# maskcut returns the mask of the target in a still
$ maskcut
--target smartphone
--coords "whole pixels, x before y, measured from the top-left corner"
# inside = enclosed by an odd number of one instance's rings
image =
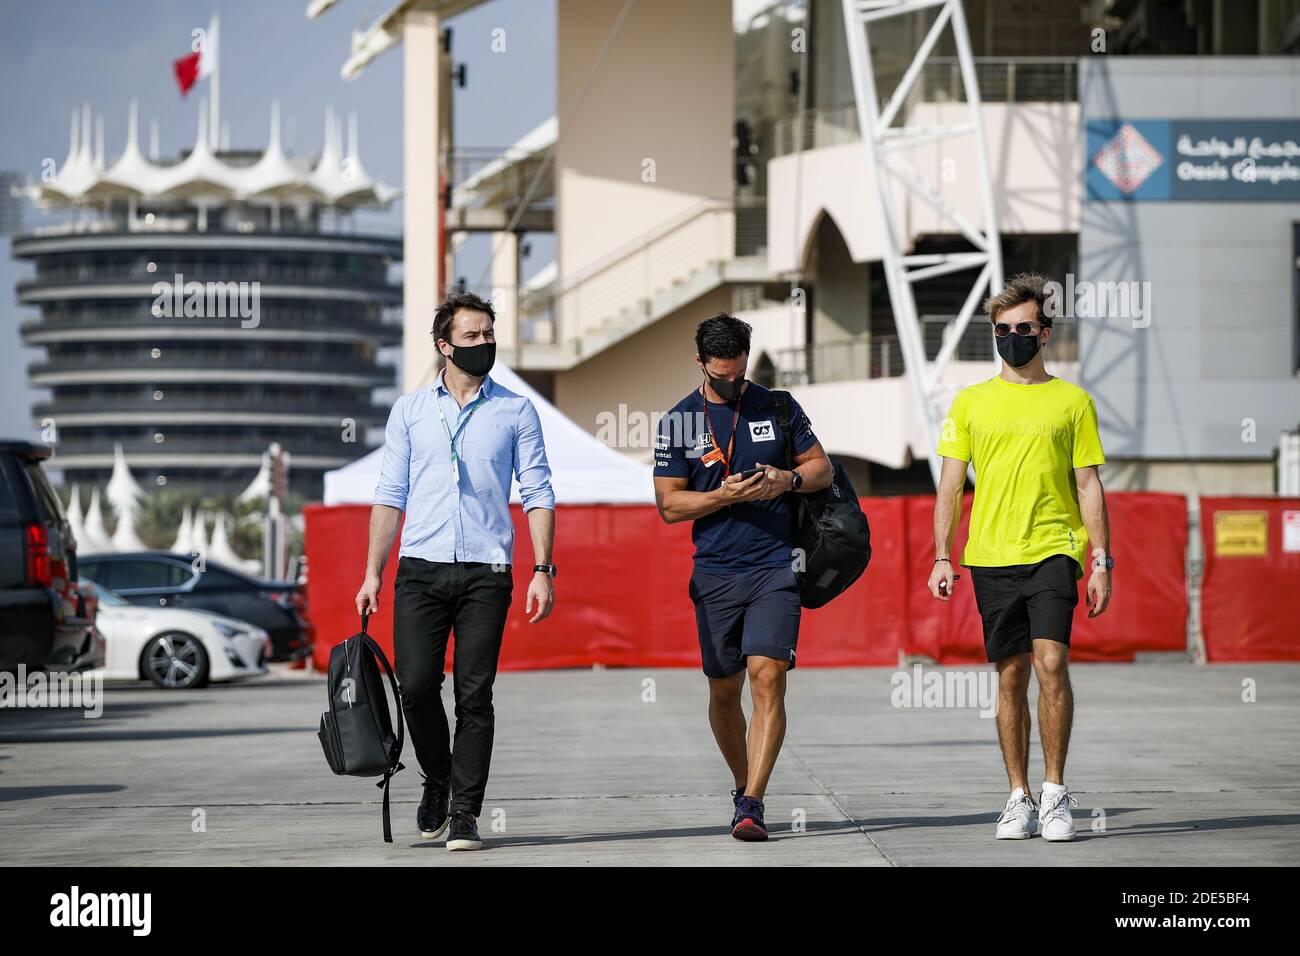
[[[744,470],[738,473],[738,480],[742,481],[746,481],[763,472],[765,468],[759,467]]]

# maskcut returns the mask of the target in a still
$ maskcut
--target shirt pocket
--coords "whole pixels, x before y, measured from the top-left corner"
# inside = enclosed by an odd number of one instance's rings
[[[510,425],[493,422],[475,422],[471,420],[465,430],[462,454],[464,458],[508,463],[513,461],[514,451],[514,430]]]

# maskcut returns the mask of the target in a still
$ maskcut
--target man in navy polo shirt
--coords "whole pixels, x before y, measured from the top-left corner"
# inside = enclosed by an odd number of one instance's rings
[[[832,467],[799,404],[791,402],[793,470],[787,470],[783,436],[770,391],[745,379],[752,327],[725,312],[701,323],[696,332],[697,361],[704,381],[660,421],[656,436],[654,480],[658,509],[666,523],[693,520],[694,566],[689,592],[695,606],[703,668],[710,685],[709,719],[716,741],[734,777],[732,835],[739,840],[766,840],[763,796],[786,730],[784,702],[787,669],[794,667],[801,608],[795,572],[793,494],[812,492],[831,485]],[[753,715],[748,734],[740,699],[747,672],[750,680]]]

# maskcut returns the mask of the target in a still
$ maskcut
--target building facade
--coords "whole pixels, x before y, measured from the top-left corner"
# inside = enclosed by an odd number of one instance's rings
[[[145,487],[193,488],[208,493],[237,493],[251,482],[272,442],[290,453],[290,489],[308,499],[320,497],[322,472],[346,464],[368,451],[367,434],[384,421],[385,409],[371,401],[375,389],[393,386],[396,369],[377,360],[378,348],[399,343],[401,289],[388,275],[403,253],[400,239],[349,232],[347,213],[363,205],[384,206],[394,192],[367,179],[356,153],[355,133],[345,155],[339,122],[328,118],[325,148],[315,163],[289,158],[280,147],[278,117],[265,152],[213,151],[201,130],[195,147],[172,163],[145,158],[137,147],[134,108],[126,150],[112,166],[90,149],[88,113],[57,177],[30,190],[37,204],[62,213],[65,220],[14,238],[13,256],[32,263],[35,275],[19,283],[18,300],[41,314],[21,326],[24,343],[46,350],[44,359],[29,366],[31,385],[49,390],[50,398],[33,407],[33,418],[57,451],[52,463],[69,483],[100,487],[109,479],[118,447]]]

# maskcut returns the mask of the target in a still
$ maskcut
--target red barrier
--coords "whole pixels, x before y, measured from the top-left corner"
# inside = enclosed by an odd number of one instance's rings
[[[1074,619],[1071,640],[1071,659],[1087,661],[1131,661],[1136,652],[1185,650],[1187,611],[1185,579],[1187,532],[1185,498],[1170,493],[1107,493],[1112,551],[1116,556],[1113,595],[1106,613],[1094,619],[1087,618],[1085,578],[1079,582],[1080,602]],[[974,598],[969,569],[959,568],[960,579],[951,602],[935,601],[926,587],[933,563],[933,495],[908,496],[908,542],[911,576],[905,584],[909,618],[907,652],[947,663],[985,661],[981,619]],[[972,496],[967,494],[963,503],[963,514],[952,552],[960,557],[967,539]]]
[[[689,523],[665,526],[652,506],[562,505],[557,508],[557,610],[547,621],[529,625],[524,608],[533,552],[523,512],[512,508],[516,531],[515,590],[500,665],[507,670],[602,666],[700,666],[693,611],[687,592],[693,550]],[[873,559],[863,579],[826,607],[804,613],[799,644],[800,666],[892,666],[903,651],[945,662],[984,661],[981,628],[967,570],[951,603],[936,602],[925,589],[933,557],[931,496],[862,499],[872,525]],[[1181,496],[1113,493],[1109,498],[1117,556],[1116,595],[1106,616],[1087,622],[1082,605],[1075,622],[1077,659],[1128,660],[1139,650],[1179,650],[1185,645],[1186,602],[1182,582],[1186,527]],[[315,665],[324,669],[332,646],[358,629],[354,598],[364,568],[369,505],[315,506],[305,508],[308,565],[308,601],[317,636]],[[392,581],[397,560],[395,547],[386,570],[380,613],[371,621],[370,632],[391,652]],[[963,519],[957,547],[964,545],[967,517]]]
[[[1201,624],[1209,661],[1300,660],[1300,547],[1300,499],[1267,497],[1204,497],[1200,499],[1204,567],[1201,597]],[[1284,525],[1284,513],[1292,512],[1290,540]]]
[[[515,589],[499,666],[506,670],[604,666],[699,667],[699,651],[688,587],[693,555],[689,523],[665,525],[653,506],[561,505],[557,509],[558,534],[555,547],[557,611],[546,621],[531,625],[524,610],[533,551],[524,513],[512,506],[516,534]],[[902,593],[890,585],[902,574],[903,499],[863,499],[873,526],[873,560],[865,577],[827,607],[803,614],[798,659],[803,666],[875,665],[896,663],[904,621]],[[308,562],[308,605],[316,630],[315,666],[326,668],[330,648],[359,628],[354,601],[365,564],[369,505],[311,506],[304,508]],[[387,562],[378,614],[371,619],[369,632],[391,653],[392,582],[397,562],[396,544]]]

